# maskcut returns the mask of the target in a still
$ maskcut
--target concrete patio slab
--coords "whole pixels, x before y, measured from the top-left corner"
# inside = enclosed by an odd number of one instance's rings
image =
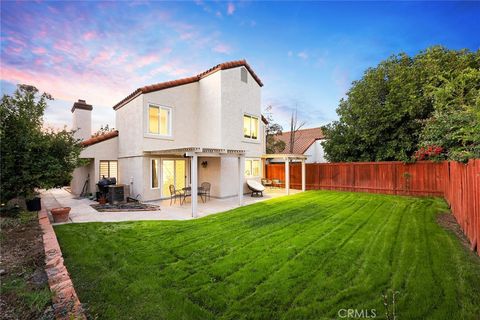
[[[42,192],[41,196],[44,204],[48,210],[55,207],[71,207],[70,218],[70,223],[97,222],[113,222],[130,221],[153,220],[188,220],[193,219],[191,215],[191,199],[187,198],[186,203],[180,206],[178,202],[170,206],[170,200],[151,201],[146,203],[160,205],[160,210],[156,211],[105,212],[98,212],[89,205],[93,204],[97,204],[97,202],[84,198],[77,198],[65,189],[51,189]],[[223,199],[216,199],[212,198],[204,203],[199,198],[198,205],[198,218],[230,210],[238,207],[238,197]],[[244,200],[244,205],[247,205],[286,195],[284,189],[269,189],[264,193],[264,197],[257,197],[253,198],[249,195],[245,195]],[[301,192],[297,190],[290,190],[291,194]]]

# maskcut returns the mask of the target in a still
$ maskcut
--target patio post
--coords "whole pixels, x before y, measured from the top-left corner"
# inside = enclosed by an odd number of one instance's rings
[[[197,216],[198,186],[198,173],[197,175],[198,167],[198,155],[194,152],[191,157],[191,203],[192,217],[196,218]]]
[[[301,170],[302,188],[303,193],[306,189],[306,170],[305,159],[302,159]]]
[[[238,158],[238,169],[239,183],[238,188],[239,186],[238,192],[238,196],[239,206],[243,206],[243,195],[244,183],[245,161],[245,157],[244,155],[240,155]]]
[[[290,193],[290,182],[289,165],[290,160],[287,156],[285,159],[285,184],[286,194],[289,195]]]

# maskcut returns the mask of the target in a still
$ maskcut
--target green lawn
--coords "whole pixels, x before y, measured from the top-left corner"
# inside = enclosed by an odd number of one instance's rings
[[[421,198],[327,191],[313,191],[286,197],[278,198],[192,221],[69,224],[55,227],[70,272],[81,301],[86,304],[91,314],[101,319],[325,319],[339,318],[339,309],[375,310],[377,318],[385,318],[382,293],[399,291],[395,307],[399,319],[480,319],[480,259],[463,247],[453,233],[442,228],[436,223],[436,214],[448,210],[443,200],[436,198]]]

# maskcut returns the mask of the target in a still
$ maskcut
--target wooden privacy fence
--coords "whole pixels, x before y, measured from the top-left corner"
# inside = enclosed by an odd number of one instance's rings
[[[480,255],[480,159],[475,159],[466,164],[450,161],[438,162],[424,161],[408,164],[401,162],[370,162],[306,164],[306,190],[323,189],[364,192],[403,195],[424,196],[443,196],[449,204],[456,219],[469,239],[472,246]],[[285,164],[266,164],[265,169],[265,177],[269,179],[279,179],[285,182]],[[301,189],[301,163],[290,163],[290,188]]]

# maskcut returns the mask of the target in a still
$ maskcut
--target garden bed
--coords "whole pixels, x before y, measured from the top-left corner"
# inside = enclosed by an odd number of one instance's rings
[[[100,212],[121,212],[144,211],[160,211],[160,206],[135,202],[127,202],[129,203],[109,204],[102,205],[100,204],[92,204],[91,207]]]
[[[54,319],[53,310],[51,304],[51,293],[48,286],[47,277],[44,270],[45,264],[45,258],[42,237],[42,232],[39,226],[36,212],[20,212],[18,216],[12,217],[0,217],[1,225],[1,258],[0,262],[1,284],[1,297],[0,301],[1,319]]]

